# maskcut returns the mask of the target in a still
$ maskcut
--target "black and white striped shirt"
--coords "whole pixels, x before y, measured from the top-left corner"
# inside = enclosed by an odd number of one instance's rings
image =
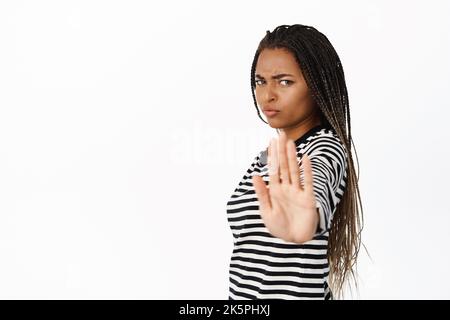
[[[262,176],[267,186],[269,182],[266,150],[261,152],[254,160],[227,202],[227,217],[234,239],[234,246],[229,267],[229,299],[310,299],[333,300],[333,295],[328,285],[329,266],[327,256],[328,237],[333,215],[345,189],[347,178],[347,154],[343,145],[333,129],[320,125],[311,129],[295,141],[298,162],[301,166],[301,156],[306,153],[310,159],[313,173],[313,187],[320,218],[314,239],[302,244],[287,242],[270,234],[264,224],[259,212],[259,203],[256,196],[251,177],[256,174]],[[301,170],[301,180],[303,184],[303,170]]]

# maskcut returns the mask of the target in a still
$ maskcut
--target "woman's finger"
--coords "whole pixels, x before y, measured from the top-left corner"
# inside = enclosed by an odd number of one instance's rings
[[[289,166],[290,179],[293,186],[299,189],[302,189],[300,177],[300,171],[298,162],[297,157],[295,142],[293,140],[289,139],[287,143],[288,167]]]
[[[268,163],[269,169],[269,186],[278,186],[279,184],[279,175],[278,154],[277,141],[274,137],[270,140],[269,151]]]
[[[313,176],[310,158],[305,154],[304,154],[302,158],[302,166],[304,174],[304,190],[308,192],[313,191]]]
[[[267,212],[271,210],[272,206],[270,199],[269,190],[268,190],[264,181],[261,176],[257,175],[253,176],[252,175],[252,180],[259,203],[259,207],[260,211]]]
[[[284,131],[281,131],[279,135],[278,152],[279,165],[280,177],[283,184],[289,184],[291,183],[290,178],[288,161],[286,144],[287,140],[286,135]]]

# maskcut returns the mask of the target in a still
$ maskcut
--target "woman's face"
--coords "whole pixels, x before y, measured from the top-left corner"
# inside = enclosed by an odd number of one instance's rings
[[[287,49],[264,49],[260,54],[257,63],[255,73],[255,95],[259,108],[263,111],[270,109],[277,110],[277,112],[265,113],[269,125],[273,128],[278,128],[284,130],[288,136],[295,139],[298,134],[304,131],[320,123],[320,118],[308,87],[293,54]]]

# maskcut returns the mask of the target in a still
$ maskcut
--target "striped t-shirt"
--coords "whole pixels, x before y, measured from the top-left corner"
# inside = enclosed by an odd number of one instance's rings
[[[242,178],[227,204],[227,218],[234,238],[234,246],[229,267],[229,299],[304,299],[333,300],[333,295],[328,284],[329,266],[327,256],[328,237],[333,216],[345,190],[347,178],[347,154],[343,145],[333,129],[320,125],[311,129],[295,141],[298,162],[300,167],[302,155],[306,153],[310,159],[313,173],[313,187],[316,199],[316,206],[319,210],[319,225],[313,239],[302,244],[284,241],[271,235],[265,226],[259,212],[259,205],[251,177],[259,174],[268,186],[269,182],[267,159],[267,149],[259,153]],[[301,181],[303,184],[303,170],[301,169]]]

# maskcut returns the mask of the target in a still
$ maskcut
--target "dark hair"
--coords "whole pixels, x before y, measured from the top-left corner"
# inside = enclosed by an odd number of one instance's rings
[[[322,124],[333,129],[343,143],[348,155],[347,160],[348,168],[347,183],[344,194],[338,205],[334,215],[330,232],[327,252],[330,269],[330,287],[333,293],[340,297],[343,293],[343,285],[347,279],[349,271],[353,276],[357,288],[357,283],[353,267],[356,263],[361,241],[361,232],[363,228],[363,216],[360,193],[358,185],[359,173],[359,161],[358,165],[358,175],[356,175],[351,150],[352,141],[349,103],[343,68],[338,55],[326,36],[313,27],[299,24],[278,26],[271,32],[267,30],[265,37],[261,40],[255,54],[251,70],[251,84],[253,100],[260,119],[266,123],[261,116],[256,100],[254,91],[256,87],[255,78],[255,70],[259,55],[265,49],[285,49],[293,54],[309,88],[314,102],[318,109]]]

